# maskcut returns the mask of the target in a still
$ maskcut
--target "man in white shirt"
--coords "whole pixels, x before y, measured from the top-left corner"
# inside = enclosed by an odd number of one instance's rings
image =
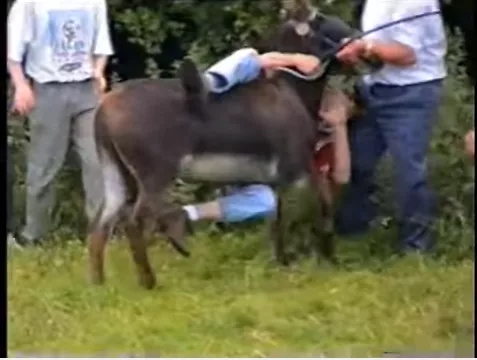
[[[357,93],[367,110],[365,117],[350,122],[350,143],[352,158],[351,184],[337,218],[337,231],[343,234],[357,234],[367,230],[371,221],[376,214],[376,209],[370,199],[373,189],[373,175],[378,161],[386,150],[390,153],[394,164],[399,226],[399,236],[403,250],[428,250],[432,244],[430,230],[434,214],[434,199],[428,187],[426,156],[433,126],[437,118],[437,112],[443,89],[443,80],[446,76],[445,62],[446,46],[445,32],[441,16],[437,14],[398,24],[376,32],[344,48],[337,56],[341,62],[352,64],[360,57],[377,58],[385,63],[384,67],[375,73],[365,76],[357,87]],[[364,4],[361,20],[362,31],[366,31],[387,23],[415,15],[439,10],[438,0],[395,1],[367,0]]]
[[[22,242],[38,242],[46,233],[53,202],[53,181],[62,166],[71,139],[81,158],[86,212],[91,219],[102,197],[101,176],[95,147],[93,122],[95,109],[100,95],[106,85],[104,71],[108,57],[113,53],[108,26],[106,0],[65,1],[61,0],[15,0],[8,16],[8,68],[15,91],[14,108],[20,115],[28,116],[30,128],[30,143],[28,148],[26,225],[21,235]]]

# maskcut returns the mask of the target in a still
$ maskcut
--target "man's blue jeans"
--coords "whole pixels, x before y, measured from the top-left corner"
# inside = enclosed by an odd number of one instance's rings
[[[437,112],[443,88],[441,80],[413,85],[403,86],[376,85],[372,86],[361,84],[357,88],[366,110],[366,115],[362,118],[351,120],[349,133],[352,164],[351,182],[347,193],[344,197],[342,207],[337,213],[336,226],[338,232],[344,235],[357,234],[366,231],[376,214],[375,204],[370,201],[370,196],[374,190],[373,175],[378,161],[386,150],[390,152],[395,173],[395,183],[399,225],[399,236],[403,250],[428,250],[431,245],[430,227],[435,211],[433,194],[428,189],[426,155],[428,149],[433,125],[437,118]]]

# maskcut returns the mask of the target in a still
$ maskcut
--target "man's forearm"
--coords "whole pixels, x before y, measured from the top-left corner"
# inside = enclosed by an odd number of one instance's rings
[[[94,65],[93,63],[94,71],[94,75],[97,76],[103,76],[105,69],[107,65],[108,60],[108,56],[95,56],[94,59]]]
[[[15,88],[16,89],[27,84],[28,84],[28,82],[27,78],[24,73],[21,63],[9,60],[8,60],[7,64],[9,73],[11,77],[11,79]]]
[[[369,41],[367,49],[364,55],[367,58],[376,58],[386,63],[398,66],[409,66],[414,65],[416,61],[416,57],[413,49],[405,45],[396,42],[394,43],[384,43],[377,41]]]
[[[266,70],[275,70],[280,67],[295,67],[301,71],[307,73],[319,67],[320,63],[318,58],[314,56],[305,54],[295,53],[291,53],[269,52],[259,56],[261,67]]]

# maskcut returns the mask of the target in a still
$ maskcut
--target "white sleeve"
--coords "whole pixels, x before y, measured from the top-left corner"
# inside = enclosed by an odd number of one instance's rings
[[[411,48],[416,50],[421,48],[423,45],[423,38],[422,38],[429,27],[439,33],[441,23],[440,16],[442,15],[437,14],[411,20],[400,23],[389,29],[390,36],[391,40],[398,42]],[[435,5],[436,2],[432,0],[415,0],[415,2],[407,1],[396,2],[392,16],[392,21],[396,21],[402,19],[439,10],[438,6]]]
[[[97,16],[97,24],[94,42],[94,46],[93,53],[96,55],[102,55],[107,56],[113,54],[113,50],[111,40],[109,28],[108,17],[108,12],[106,2],[105,0],[100,0]]]
[[[24,0],[16,0],[11,7],[7,20],[7,57],[9,61],[22,62],[27,47],[32,38],[33,30],[32,12],[33,10],[31,2]]]

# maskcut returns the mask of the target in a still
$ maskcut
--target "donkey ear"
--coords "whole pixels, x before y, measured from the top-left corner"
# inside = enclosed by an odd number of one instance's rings
[[[283,9],[289,11],[293,10],[295,6],[295,0],[282,0],[281,3],[282,10]]]
[[[307,21],[312,15],[314,11],[314,7],[311,4],[309,0],[282,0],[282,7],[287,10],[290,18],[299,21]]]
[[[310,0],[294,0],[295,4],[296,7],[299,8],[304,9],[311,8],[312,6],[310,2]]]
[[[308,14],[312,12],[313,7],[310,1],[311,0],[294,0],[294,8],[295,8],[297,12],[304,14]]]

